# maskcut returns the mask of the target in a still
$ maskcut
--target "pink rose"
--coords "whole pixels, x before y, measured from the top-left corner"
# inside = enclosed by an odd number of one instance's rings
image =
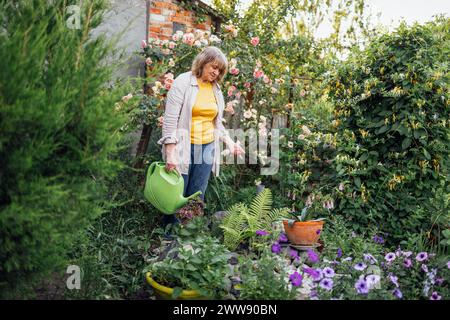
[[[169,48],[173,50],[175,48],[176,44],[175,42],[171,41],[170,41],[168,45]]]
[[[141,43],[141,48],[143,49],[147,47],[147,41],[146,40],[142,40]]]
[[[166,83],[165,82],[164,87],[166,90],[170,90],[172,85],[171,83]]]
[[[150,57],[148,58],[147,58],[145,62],[146,62],[146,65],[151,65],[153,61],[152,60]]]
[[[236,87],[234,86],[230,86],[228,90],[228,95],[229,97],[233,95],[234,90],[236,90]]]
[[[194,44],[195,40],[195,36],[191,33],[187,33],[183,35],[183,43],[187,44],[191,46]]]
[[[258,79],[264,76],[264,74],[262,70],[255,70],[253,75],[254,75],[255,78]]]
[[[258,45],[260,40],[259,41],[259,37],[252,37],[250,42],[252,42],[250,43],[254,46],[257,46]]]
[[[164,75],[164,78],[167,79],[174,79],[174,77],[173,73],[168,73]]]
[[[238,75],[239,73],[239,69],[237,68],[231,68],[230,70],[230,74],[234,75]]]
[[[266,75],[264,75],[263,78],[264,83],[268,84],[270,81],[269,77]]]
[[[223,110],[229,113],[234,114],[234,112],[233,101],[231,101],[226,104],[226,108]]]
[[[244,85],[244,87],[248,89],[249,88],[251,87],[251,83],[247,82],[245,82]]]

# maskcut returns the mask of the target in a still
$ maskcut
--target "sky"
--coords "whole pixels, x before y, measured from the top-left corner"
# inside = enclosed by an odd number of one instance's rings
[[[442,14],[446,14],[447,17],[450,17],[450,0],[366,0],[366,3],[369,7],[369,11],[373,13],[374,17],[378,12],[380,15],[379,22],[391,30],[395,28],[403,18],[409,25],[416,21],[417,21],[422,23],[431,20],[433,15]],[[324,37],[328,35],[331,30],[331,25],[324,24],[318,31],[316,35],[318,37]],[[249,4],[254,0],[242,0],[243,3]],[[211,3],[211,0],[202,0],[206,3]]]

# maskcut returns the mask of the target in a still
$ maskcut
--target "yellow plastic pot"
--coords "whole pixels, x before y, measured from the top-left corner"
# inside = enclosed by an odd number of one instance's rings
[[[173,288],[167,287],[158,283],[151,277],[151,273],[147,271],[146,275],[146,279],[147,281],[161,298],[168,300],[168,299],[172,299]],[[194,299],[205,299],[198,291],[194,290],[183,290],[181,294],[178,298],[179,299],[185,300]]]

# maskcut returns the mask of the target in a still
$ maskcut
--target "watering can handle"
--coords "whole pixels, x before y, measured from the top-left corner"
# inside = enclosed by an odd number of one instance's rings
[[[149,176],[153,174],[154,171],[157,164],[158,164],[157,162],[153,162],[153,164],[152,162],[150,166],[149,166],[147,175]]]

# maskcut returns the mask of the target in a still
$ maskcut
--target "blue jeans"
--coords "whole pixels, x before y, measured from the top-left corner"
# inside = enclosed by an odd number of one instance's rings
[[[199,145],[191,144],[190,164],[189,165],[188,174],[182,174],[184,181],[184,196],[187,197],[198,191],[203,193],[199,196],[204,202],[205,191],[206,191],[213,164],[215,147],[214,146],[214,142]],[[172,215],[164,215],[164,224],[174,223],[178,222],[174,214]]]

